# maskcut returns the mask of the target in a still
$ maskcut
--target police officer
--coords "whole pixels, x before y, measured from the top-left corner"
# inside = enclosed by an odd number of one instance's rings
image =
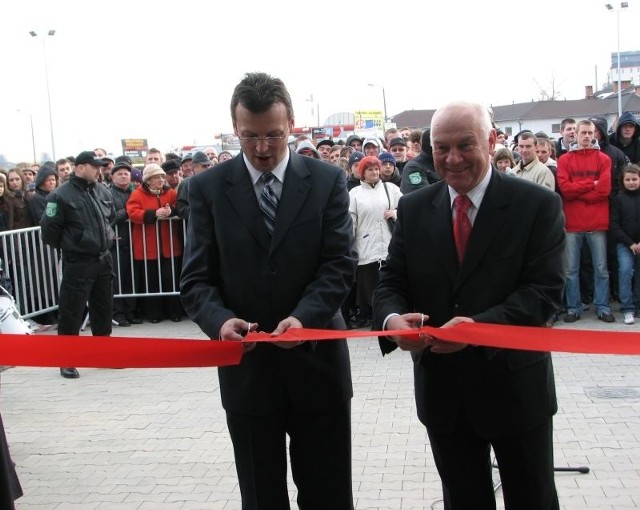
[[[116,219],[113,198],[105,186],[98,182],[101,168],[106,164],[91,151],[84,151],[76,157],[74,174],[69,180],[50,194],[47,199],[47,206],[40,222],[42,237],[45,243],[62,250],[62,279],[60,287],[58,335],[79,335],[85,308],[88,301],[92,335],[109,336],[112,330],[112,309],[113,305],[112,282],[112,258],[109,250],[115,236],[110,224]],[[76,378],[80,375],[75,368],[60,368],[61,375],[66,378]]]

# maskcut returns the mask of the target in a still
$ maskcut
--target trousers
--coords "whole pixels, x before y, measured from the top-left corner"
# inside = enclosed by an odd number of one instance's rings
[[[107,251],[99,256],[71,253],[67,254],[63,252],[62,269],[62,279],[60,287],[58,335],[79,335],[84,316],[84,311],[88,303],[92,335],[97,336],[110,336],[112,331],[112,322],[113,296],[112,287],[113,271],[111,254]]]

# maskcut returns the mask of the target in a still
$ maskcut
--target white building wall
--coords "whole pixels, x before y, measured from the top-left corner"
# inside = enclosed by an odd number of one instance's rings
[[[640,67],[621,67],[620,71],[620,75],[621,81],[630,81],[634,85],[640,84]],[[616,66],[611,69],[611,82],[618,82],[618,71]]]

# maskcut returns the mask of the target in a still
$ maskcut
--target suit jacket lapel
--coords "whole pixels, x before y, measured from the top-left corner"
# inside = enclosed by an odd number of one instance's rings
[[[304,157],[292,152],[291,152],[281,196],[278,205],[275,229],[271,245],[271,252],[276,249],[290,227],[293,221],[298,215],[305,201],[311,187],[310,178],[310,173],[304,162]]]
[[[442,265],[445,271],[452,281],[456,280],[458,270],[457,255],[453,234],[452,215],[448,187],[443,183],[441,192],[435,196],[431,204],[429,227],[429,234],[432,239],[431,245],[434,246],[436,254],[440,259]]]
[[[505,177],[493,171],[490,182],[475,220],[463,262],[456,281],[456,288],[472,273],[497,235],[503,222],[508,218],[504,208],[511,202],[505,180],[513,177]]]
[[[261,245],[268,251],[271,240],[264,223],[263,215],[259,207],[254,188],[247,168],[242,157],[235,157],[233,166],[230,169],[227,176],[227,195],[232,208],[235,211],[247,228]],[[215,168],[206,171],[216,171]]]

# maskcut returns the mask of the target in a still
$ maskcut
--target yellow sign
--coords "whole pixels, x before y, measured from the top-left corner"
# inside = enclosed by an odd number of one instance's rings
[[[384,130],[384,116],[382,110],[359,110],[354,112],[354,126],[356,130],[375,129]]]

